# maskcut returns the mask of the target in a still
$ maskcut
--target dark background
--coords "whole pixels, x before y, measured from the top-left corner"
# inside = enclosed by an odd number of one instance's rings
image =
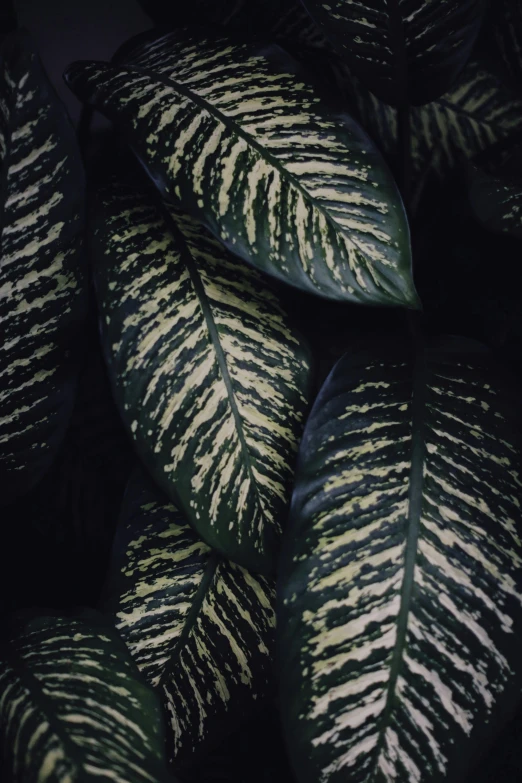
[[[67,65],[76,60],[109,59],[120,44],[128,38],[152,26],[151,22],[135,0],[16,0],[16,10],[20,26],[25,27],[31,34],[47,72],[60,97],[66,105],[73,122],[78,120],[81,104],[63,82],[62,75]],[[101,119],[98,114],[96,122],[101,125]]]
[[[10,530],[3,556],[17,576],[14,580],[4,570],[5,589],[11,589],[13,600],[2,597],[8,608],[34,604],[41,595],[45,603],[66,609],[77,603],[91,603],[93,592],[101,590],[122,491],[133,457],[113,406],[98,349],[96,320],[92,320],[88,337],[88,361],[83,377],[83,391],[78,402],[76,424],[47,484],[32,495],[21,514],[19,507],[5,528]],[[109,59],[123,41],[153,25],[135,0],[15,0],[19,24],[30,32],[47,72],[75,125],[80,117],[81,104],[63,82],[62,73],[73,60]],[[275,709],[269,707],[234,735],[196,769],[181,778],[192,783],[294,783],[287,763]],[[518,714],[499,738],[496,745],[470,777],[468,783],[519,783],[522,779],[522,714]],[[447,266],[461,265],[465,278],[471,265],[480,270],[480,254],[489,259],[493,251],[499,253],[499,239],[479,232],[472,226],[476,245],[462,238],[468,217],[452,208],[445,218],[445,243],[450,236],[456,238],[450,251],[442,244],[432,249],[435,264],[446,251]],[[433,292],[451,330],[486,339],[480,332],[492,321],[493,343],[510,315],[510,302],[496,305],[490,291],[487,297],[488,311],[478,296],[475,311],[464,313],[438,294],[432,280],[427,283],[428,292]],[[363,333],[382,326],[374,311],[357,311],[347,319],[340,340],[346,345],[347,335],[355,330]],[[325,330],[331,317],[331,335],[340,339],[334,306],[323,304]],[[99,114],[94,114],[92,130],[109,126]],[[82,411],[88,408],[100,417],[86,424]],[[109,487],[103,482],[110,461],[114,479]],[[94,455],[94,440],[108,448]],[[91,440],[85,442],[85,430],[91,430]],[[33,536],[32,546],[26,547],[27,535]],[[69,512],[72,506],[77,510],[72,521]],[[506,239],[506,255],[513,249]],[[382,321],[388,320],[389,314],[381,311]],[[56,535],[52,543],[48,531]]]

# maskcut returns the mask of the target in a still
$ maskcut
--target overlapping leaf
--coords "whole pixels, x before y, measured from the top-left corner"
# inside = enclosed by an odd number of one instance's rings
[[[299,58],[303,58],[315,70],[319,52],[324,54],[322,65],[327,61],[339,61],[339,56],[300,0],[238,0],[203,0],[181,7],[175,2],[170,4],[159,1],[143,0],[142,6],[157,24],[169,24],[178,28],[185,25],[201,25],[219,28],[243,38],[261,39],[265,42],[275,42]]]
[[[500,75],[473,60],[466,68],[453,88],[433,103],[411,109],[411,144],[412,164],[417,195],[428,177],[434,176],[441,180],[460,163],[473,157],[502,140],[518,134],[522,131],[522,100],[503,84]],[[356,97],[362,121],[367,131],[384,151],[394,155],[397,145],[397,111],[383,103],[360,87],[355,87]]]
[[[0,368],[0,482],[2,503],[38,480],[47,468],[60,443],[72,405],[78,353],[79,330],[85,310],[85,289],[82,246],[83,204],[83,171],[72,128],[26,36],[15,33],[5,39],[0,50]]]
[[[475,167],[470,167],[469,176],[469,189],[471,205],[476,216],[486,227],[494,231],[508,233],[522,238],[522,181],[512,182],[486,173]]]
[[[160,705],[157,697],[141,677],[124,644],[112,627],[101,616],[88,612],[75,618],[47,616],[26,620],[13,630],[0,652],[0,769],[4,780],[13,783],[85,783],[109,781],[113,783],[159,783],[168,780],[164,759],[164,735]]]
[[[473,755],[496,731],[497,725],[519,699],[522,676],[522,544],[519,388],[474,343],[450,339],[432,345],[415,359],[402,348],[385,345],[347,354],[335,367],[317,399],[303,438],[280,586],[279,644],[282,698],[287,739],[299,781],[322,782],[427,781],[462,780]]]
[[[305,0],[305,5],[346,58],[355,75],[379,98],[391,105],[422,104],[433,100],[447,91],[454,79],[465,65],[479,30],[484,4],[479,0],[373,0],[365,0],[355,3],[350,0],[331,0],[327,4],[320,0]]]
[[[117,400],[125,421],[148,468],[206,542],[244,566],[271,573],[287,506],[289,485],[308,401],[310,370],[308,351],[260,275],[224,249],[197,221],[171,209],[162,210],[153,197],[132,186],[115,184],[99,194],[93,220],[93,259],[104,330],[104,343]]]
[[[257,48],[222,38],[203,37],[187,31],[179,31],[126,48],[124,64],[76,63],[67,71],[67,81],[79,97],[93,103],[126,130],[131,145],[164,195],[200,218],[228,247],[253,265],[297,287],[335,299],[378,304],[418,304],[412,282],[408,227],[400,197],[390,174],[366,135],[348,116],[331,111],[295,72],[298,65],[277,48]]]
[[[203,543],[168,499],[139,471],[130,481],[122,511],[106,595],[106,605],[116,616],[118,628],[147,679],[161,692],[170,721],[173,756],[178,763],[185,760],[204,745],[211,746],[232,726],[242,719],[272,691],[271,658],[275,621],[273,583],[227,561]]]

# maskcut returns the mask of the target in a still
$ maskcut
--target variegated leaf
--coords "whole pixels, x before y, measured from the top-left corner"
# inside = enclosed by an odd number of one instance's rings
[[[387,168],[363,131],[349,117],[330,110],[313,90],[296,75],[297,64],[277,47],[260,48],[223,38],[210,38],[181,30],[127,47],[123,64],[77,63],[68,70],[65,78],[80,98],[90,101],[125,130],[132,147],[165,197],[199,217],[230,249],[255,266],[295,286],[330,298],[374,304],[418,304],[412,281],[408,226],[400,197]]]
[[[310,363],[308,350],[290,325],[277,300],[257,272],[227,252],[197,221],[170,208],[161,208],[152,196],[130,185],[115,184],[100,192],[93,218],[94,272],[103,322],[104,342],[117,402],[145,463],[159,484],[177,504],[206,542],[237,562],[263,572],[272,572],[287,507],[288,491],[309,397]]]
[[[471,61],[451,90],[433,103],[411,109],[411,143],[414,184],[418,195],[428,177],[432,175],[439,179],[446,177],[456,166],[472,158],[502,140],[522,132],[522,100],[503,84],[500,76],[475,61]],[[397,111],[383,103],[359,86],[355,90],[362,123],[368,132],[384,151],[394,155],[397,145]]]
[[[490,175],[474,166],[470,166],[468,174],[470,202],[475,215],[486,227],[494,231],[522,237],[522,182],[514,182]]]
[[[522,693],[522,606],[521,431],[519,389],[477,344],[451,339],[432,344],[415,359],[406,349],[383,344],[347,354],[335,367],[317,399],[304,434],[280,580],[278,616],[281,694],[287,740],[300,781],[369,783],[461,781],[474,753],[497,732],[497,723],[508,715]]]
[[[106,607],[116,615],[117,626],[141,670],[161,694],[170,720],[172,753],[176,762],[186,761],[194,752],[216,744],[223,734],[252,711],[272,690],[272,650],[275,621],[273,583],[263,577],[257,576],[230,562],[209,548],[194,532],[180,513],[140,470],[135,472],[130,481],[121,515],[106,594]]]
[[[22,620],[14,624],[7,641],[0,649],[0,768],[6,783],[164,783],[168,780],[164,758],[164,732],[159,700],[142,678],[121,639],[105,618],[90,611],[75,617],[42,616]]]
[[[60,444],[72,406],[81,327],[85,309],[85,278],[82,247],[83,215],[83,170],[72,127],[47,78],[29,40],[24,34],[14,33],[5,39],[0,50],[0,162],[2,173],[0,191],[0,469],[1,502],[8,501],[37,481],[48,467]]]
[[[361,0],[357,2],[349,0],[304,0],[306,6],[344,56],[355,74],[380,99],[391,105],[420,104],[432,101],[447,91],[454,79],[465,65],[479,30],[484,6],[483,0]]]

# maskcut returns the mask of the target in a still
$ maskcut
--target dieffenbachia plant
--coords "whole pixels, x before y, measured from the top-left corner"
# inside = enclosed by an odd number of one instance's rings
[[[15,32],[5,38],[0,47],[0,327],[2,338],[0,342],[0,503],[6,503],[37,482],[48,468],[61,442],[72,408],[80,352],[78,347],[86,306],[86,275],[83,248],[84,174],[73,128],[48,79],[27,35]]]
[[[3,780],[13,783],[166,783],[171,779],[165,767],[164,734],[159,700],[139,673],[123,641],[106,618],[90,610],[72,617],[48,615],[18,618],[11,622],[0,646],[0,768]]]
[[[124,130],[129,142],[165,198],[197,216],[225,245],[257,268],[301,289],[342,301],[415,307],[419,304],[412,280],[408,225],[400,197],[390,174],[369,138],[349,116],[330,109],[311,86],[300,78],[296,62],[283,56],[282,50],[236,43],[231,39],[198,35],[186,30],[131,44],[120,52],[117,63],[74,63],[66,73],[67,82],[79,97],[95,105]]]
[[[377,345],[347,353],[335,367],[316,400],[303,437],[280,581],[278,615],[281,699],[287,739],[299,781],[314,783],[459,780],[502,714],[508,714],[521,695],[522,605],[521,421],[518,384],[498,368],[487,352],[463,339],[436,340],[415,354],[403,346]]]
[[[154,477],[176,503],[205,541],[238,563],[261,572],[272,573],[285,514],[296,452],[308,403],[310,380],[310,356],[300,336],[295,332],[278,301],[259,274],[227,251],[194,219],[155,200],[154,195],[117,179],[96,195],[92,218],[92,253],[106,355],[118,405],[139,452]]]
[[[345,58],[356,76],[379,98],[392,106],[427,104],[446,92],[466,62],[479,31],[484,4],[481,0],[392,0],[328,0],[304,0],[306,6]]]
[[[427,179],[434,179],[441,182],[447,179],[458,167],[501,142],[522,133],[522,94],[518,95],[510,86],[505,84],[497,68],[473,59],[448,91],[427,105],[411,107],[409,115],[410,125],[412,188],[417,202]],[[349,80],[364,127],[384,151],[393,155],[397,147],[399,132],[398,112],[395,108],[382,102],[353,80]]]
[[[105,595],[104,607],[114,615],[118,629],[146,678],[155,688],[164,702],[169,728],[169,745],[174,764],[184,763],[207,746],[211,747],[235,725],[260,706],[274,691],[272,660],[275,619],[275,587],[274,582],[232,563],[204,543],[186,522],[183,516],[141,471],[135,471],[130,480],[122,510]]]
[[[61,606],[75,606],[74,559],[55,570],[38,546],[70,522],[70,540],[103,538],[104,545],[90,547],[85,575],[108,572],[102,601],[93,575],[91,601],[108,615],[45,616],[0,625],[0,739],[4,779],[18,783],[166,780],[164,754],[184,783],[206,783],[205,769],[218,776],[212,761],[241,740],[266,708],[274,710],[273,734],[258,745],[278,747],[280,714],[294,771],[253,752],[250,783],[412,783],[463,783],[522,697],[522,504],[520,383],[474,342],[426,339],[424,326],[446,332],[456,321],[472,334],[477,312],[506,287],[516,312],[516,254],[518,226],[518,193],[499,182],[516,183],[522,107],[518,85],[501,76],[519,55],[513,12],[502,29],[496,11],[477,35],[483,8],[481,0],[331,0],[196,0],[183,6],[142,0],[152,17],[178,27],[147,32],[120,47],[109,63],[81,62],[68,68],[66,80],[85,105],[79,136],[90,182],[89,258],[94,286],[89,323],[99,323],[99,341],[74,392],[85,283],[80,249],[84,183],[72,133],[24,36],[9,37],[0,51],[0,195],[1,201],[0,358],[0,459],[7,467],[0,500],[22,494],[7,506],[18,533],[2,541],[6,556],[17,539],[20,591],[0,571],[14,607],[27,605],[30,578],[39,585],[52,569]],[[88,364],[94,357],[107,365],[115,406],[99,405]],[[93,110],[103,112],[115,125],[108,146],[84,133]],[[420,307],[412,275],[409,227],[427,317],[403,311]],[[433,306],[429,279],[445,289],[447,308]],[[481,173],[469,185],[472,213],[460,167],[471,164]],[[447,236],[451,208],[464,227],[461,237]],[[518,346],[504,338],[501,348],[512,362]],[[320,379],[346,350],[314,402]],[[118,521],[112,559],[108,564],[109,541]],[[116,434],[116,448],[101,442]]]

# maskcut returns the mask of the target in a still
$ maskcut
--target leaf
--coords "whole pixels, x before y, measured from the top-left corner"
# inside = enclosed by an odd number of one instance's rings
[[[154,693],[142,680],[123,643],[111,626],[93,611],[76,617],[41,616],[21,622],[0,651],[0,725],[4,779],[16,783],[84,783],[108,781],[112,783],[157,783],[168,780],[163,757],[163,730],[159,703]]]
[[[520,86],[522,82],[522,3],[518,0],[497,0],[494,7],[495,11],[495,21],[494,26],[495,38],[505,63],[516,85]]]
[[[403,346],[378,345],[349,353],[337,364],[316,400],[302,442],[290,524],[280,576],[278,616],[281,696],[287,741],[300,782],[461,780],[474,754],[487,744],[520,697],[522,638],[522,570],[519,388],[476,343],[455,338],[432,343],[416,360]]]
[[[195,215],[234,252],[258,268],[294,286],[334,299],[377,304],[419,305],[412,283],[408,225],[398,191],[385,165],[361,129],[347,116],[331,111],[294,72],[297,65],[278,48],[260,48],[222,38],[205,37],[178,30],[155,41],[127,46],[125,64],[77,63],[68,68],[65,79],[80,98],[91,102],[126,131],[130,144],[165,197]]]
[[[206,26],[219,29],[238,36],[277,42],[299,59],[298,53],[306,54],[305,61],[309,60],[321,50],[327,50],[323,53],[336,60],[338,56],[324,36],[321,30],[299,0],[197,0],[182,6],[174,2],[167,3],[162,0],[140,0],[140,5],[156,25],[171,26],[178,28],[188,25]],[[127,44],[123,44],[111,60],[120,60],[121,52],[127,50]],[[131,47],[135,45],[135,39],[131,39]]]
[[[0,482],[3,504],[37,482],[50,464],[61,442],[72,407],[80,352],[78,348],[86,306],[84,258],[82,244],[84,196],[84,177],[73,129],[46,76],[28,38],[23,34],[13,34],[5,39],[0,49],[0,209],[1,252],[0,257],[0,319],[2,335],[0,346]]]
[[[162,695],[170,721],[172,753],[177,763],[184,761],[205,745],[212,746],[232,726],[244,718],[271,691],[272,647],[275,622],[273,583],[228,561],[201,541],[178,511],[141,471],[136,471],[129,482],[114,547],[114,556],[106,592],[106,607],[116,615],[117,626],[141,670]]]
[[[305,5],[346,59],[356,76],[380,99],[391,105],[421,104],[431,102],[447,91],[454,79],[465,65],[479,31],[484,5],[480,0],[415,0],[407,3],[393,0],[365,0],[355,3],[350,0],[332,0],[327,4],[319,0],[305,0]]]
[[[470,166],[468,174],[470,202],[475,215],[490,230],[511,234],[522,238],[522,182],[510,182],[483,172],[475,166]]]
[[[117,520],[126,484],[136,458],[113,399],[100,344],[97,314],[93,307],[85,327],[83,353],[84,362],[79,376],[77,394],[65,437],[44,479],[22,497],[2,507],[2,545],[0,549],[0,615],[3,607],[12,612],[35,605],[35,585],[38,585],[38,604],[66,613],[79,605],[97,606],[106,573]]]
[[[295,457],[308,404],[310,380],[310,356],[300,336],[296,334],[278,302],[258,273],[230,254],[193,219],[173,209],[158,206],[153,197],[131,185],[117,184],[100,191],[95,200],[92,246],[95,278],[103,324],[105,350],[118,405],[143,461],[160,486],[180,506],[187,519],[208,544],[244,566],[267,573],[272,572],[286,510]]]
[[[472,60],[451,90],[433,103],[411,109],[412,161],[417,201],[421,189],[429,176],[433,176],[439,180],[446,178],[454,168],[504,139],[522,132],[522,100],[506,87],[494,69],[488,69],[477,61]],[[384,151],[394,155],[397,142],[397,110],[382,103],[359,87],[356,91],[358,107],[364,127]]]

